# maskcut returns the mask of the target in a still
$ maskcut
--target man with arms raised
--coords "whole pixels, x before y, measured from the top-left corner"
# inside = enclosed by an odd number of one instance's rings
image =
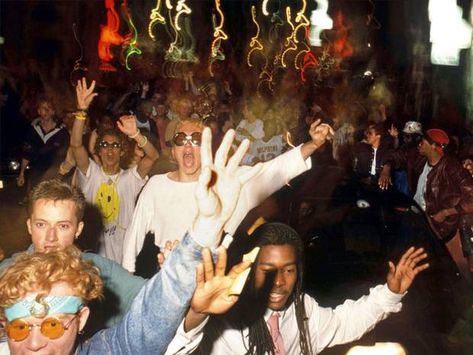
[[[154,233],[156,245],[160,248],[162,252],[172,245],[171,241],[180,240],[185,231],[186,226],[192,222],[196,215],[197,207],[193,198],[197,184],[197,180],[201,170],[201,137],[203,126],[201,121],[189,120],[180,121],[176,128],[171,153],[178,165],[178,169],[169,173],[153,176],[143,189],[135,209],[132,221],[128,227],[124,242],[124,252],[122,265],[131,272],[135,272],[135,265],[136,257],[142,248],[145,236],[149,232]],[[235,211],[223,229],[228,233],[233,234],[248,212],[293,178],[311,168],[309,156],[313,153],[329,139],[333,133],[331,127],[316,120],[311,126],[309,131],[311,140],[262,165],[261,170],[243,186]]]
[[[355,301],[348,300],[334,309],[321,307],[313,298],[302,292],[303,260],[303,244],[296,231],[286,225],[279,223],[268,223],[257,228],[249,239],[249,250],[256,246],[261,247],[245,289],[236,305],[226,314],[209,318],[208,313],[200,311],[198,300],[193,300],[189,311],[168,349],[167,354],[189,354],[199,346],[200,354],[231,355],[256,354],[260,355],[269,354],[316,354],[328,347],[353,341],[358,339],[391,313],[400,311],[402,298],[412,283],[416,275],[427,268],[428,264],[419,265],[427,256],[422,249],[409,248],[396,265],[389,261],[389,271],[386,284],[377,286],[371,289],[369,294]],[[222,314],[233,306],[229,303],[220,303],[211,308],[213,314]]]

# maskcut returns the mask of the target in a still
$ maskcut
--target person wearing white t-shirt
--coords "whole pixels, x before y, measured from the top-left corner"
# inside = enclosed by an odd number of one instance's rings
[[[71,146],[74,157],[77,163],[78,176],[78,182],[88,202],[96,205],[101,211],[104,224],[104,230],[99,240],[99,254],[120,263],[122,258],[123,242],[126,229],[132,216],[136,198],[147,179],[147,175],[158,156],[158,152],[146,137],[142,135],[137,127],[135,115],[123,116],[117,122],[118,129],[107,130],[99,133],[96,145],[96,152],[100,159],[100,165],[90,158],[82,140],[86,117],[86,111],[96,94],[94,93],[95,81],[88,87],[84,77],[76,86],[77,102],[79,111],[75,113],[75,117],[71,137]],[[123,147],[124,141],[123,134],[136,141],[138,146],[143,149],[145,156],[132,168],[126,170],[120,169],[120,160],[124,153]]]
[[[270,119],[264,120],[264,137],[256,140],[251,143],[249,151],[244,159],[243,164],[248,165],[253,165],[259,162],[265,162],[273,159],[282,154],[288,147],[283,138],[282,134],[278,134],[277,129],[277,123]]]
[[[186,228],[194,219],[197,212],[197,208],[194,193],[201,167],[200,147],[203,124],[199,121],[190,119],[179,122],[175,131],[171,153],[179,168],[169,173],[153,176],[145,186],[137,202],[132,220],[127,230],[124,242],[124,252],[122,265],[131,272],[135,272],[136,257],[142,248],[146,234],[151,231],[154,235],[155,245],[159,247],[162,253],[171,248],[175,240],[179,241],[184,233]],[[309,131],[311,140],[291,150],[268,162],[264,163],[262,169],[253,178],[246,182],[242,189],[235,212],[225,226],[225,231],[230,234],[234,233],[248,212],[295,177],[311,168],[309,157],[331,137],[333,131],[331,127],[316,120],[311,126]]]
[[[252,142],[256,140],[264,137],[263,122],[262,120],[258,119],[253,111],[249,106],[249,102],[245,101],[243,104],[242,115],[243,113],[243,119],[239,123],[236,128],[236,138],[237,142],[242,140],[246,138]]]

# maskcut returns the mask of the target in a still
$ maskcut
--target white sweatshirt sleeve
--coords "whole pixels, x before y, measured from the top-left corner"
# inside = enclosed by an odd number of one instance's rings
[[[263,167],[260,172],[245,184],[242,188],[237,206],[234,213],[231,218],[227,223],[224,230],[233,234],[248,212],[262,202],[273,193],[288,183],[290,180],[311,168],[311,158],[303,159],[301,151],[301,145],[267,162],[263,163]]]
[[[136,258],[142,248],[146,234],[153,229],[152,224],[152,212],[155,208],[154,203],[155,198],[153,191],[153,178],[144,186],[134,210],[132,219],[127,229],[123,244],[123,251],[122,266],[130,272],[133,273],[135,270],[135,264]]]

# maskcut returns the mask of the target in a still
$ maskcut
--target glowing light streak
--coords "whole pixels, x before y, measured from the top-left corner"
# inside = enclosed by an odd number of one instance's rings
[[[286,130],[285,139],[287,143],[291,148],[295,148],[295,146],[292,142],[292,137],[290,132]]]
[[[125,56],[125,67],[127,70],[131,70],[128,62],[131,55],[141,55],[142,51],[137,47],[138,40],[138,35],[137,30],[133,22],[127,5],[127,1],[122,2],[122,11],[129,26],[130,27],[131,37],[129,38]]]
[[[343,14],[341,11],[337,11],[335,18],[335,26],[334,26],[337,30],[338,34],[337,38],[334,42],[333,46],[335,54],[343,58],[351,57],[354,51],[352,46],[348,41],[348,29],[345,25],[343,19]]]
[[[171,5],[171,0],[166,0],[166,6],[168,10],[172,10],[173,8],[172,3]]]
[[[220,6],[220,0],[215,0],[215,5],[217,13],[219,14],[220,20],[219,24],[217,24],[217,19],[215,14],[212,15],[212,21],[214,30],[213,34],[214,38],[211,44],[210,56],[209,60],[209,64],[208,68],[210,76],[214,77],[213,76],[212,64],[217,60],[223,61],[226,58],[221,47],[221,42],[228,39],[228,35],[223,31],[223,29],[225,18]]]
[[[317,3],[317,10],[312,11],[310,19],[311,27],[310,35],[309,39],[311,46],[322,46],[322,43],[320,35],[323,30],[330,29],[333,27],[333,22],[331,18],[327,15],[328,5],[328,0],[315,0]]]
[[[78,37],[77,32],[77,27],[75,23],[72,25],[74,37],[80,48],[80,55],[78,59],[75,62],[73,69],[70,74],[70,82],[73,87],[75,87],[76,83],[73,79],[73,73],[80,70],[85,72],[88,71],[88,68],[82,65],[83,57],[83,47]]]
[[[176,4],[176,9],[177,13],[174,20],[174,24],[177,30],[180,31],[181,29],[181,27],[179,25],[179,17],[183,14],[191,15],[192,11],[187,5],[185,2],[187,1],[185,0],[179,0],[177,6]]]
[[[311,67],[315,67],[318,65],[318,61],[314,54],[310,51],[305,53],[303,61],[303,64],[301,68],[301,72],[300,76],[302,81],[306,83],[306,76],[305,74],[307,70]]]
[[[267,9],[268,1],[270,0],[263,0],[262,5],[262,12],[264,16],[268,16],[269,14],[269,13]]]
[[[281,57],[281,66],[286,69],[285,57],[289,51],[295,51],[297,48],[296,42],[294,41],[295,31],[295,27],[291,19],[291,11],[289,6],[287,7],[286,8],[286,14],[287,22],[290,26],[292,30],[290,35],[286,38],[285,43],[285,45],[286,49],[282,52]]]
[[[150,18],[150,22],[148,26],[148,33],[150,37],[155,41],[155,37],[153,33],[153,29],[156,23],[157,22],[158,22],[164,25],[166,22],[165,18],[161,15],[160,11],[161,5],[161,0],[157,0],[156,6],[151,11]]]
[[[251,9],[252,19],[257,29],[255,36],[252,37],[249,45],[251,49],[250,50],[247,55],[247,63],[249,67],[253,67],[252,66],[250,59],[253,52],[258,51],[263,51],[264,48],[262,44],[258,39],[260,34],[260,27],[256,19],[256,9],[254,5],[252,5]]]
[[[114,0],[105,0],[105,7],[107,10],[107,25],[100,25],[101,30],[99,39],[98,44],[98,55],[101,60],[100,70],[105,71],[116,71],[116,68],[110,63],[114,56],[111,51],[111,46],[113,45],[118,46],[125,42],[125,39],[118,33],[120,25],[120,21],[117,13],[115,9],[115,5]]]

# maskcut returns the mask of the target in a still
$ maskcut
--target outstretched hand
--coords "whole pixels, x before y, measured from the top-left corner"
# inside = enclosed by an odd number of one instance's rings
[[[226,276],[225,271],[227,260],[227,253],[225,248],[221,247],[218,250],[218,259],[214,269],[211,255],[208,249],[203,250],[203,262],[198,266],[197,273],[197,286],[191,302],[191,308],[194,312],[202,314],[222,314],[229,310],[238,300],[238,296],[229,296],[229,291],[234,281],[238,275],[247,269],[251,264],[250,260],[243,262],[233,267]]]
[[[420,262],[424,261],[427,257],[427,253],[425,253],[423,248],[418,248],[410,247],[402,256],[397,265],[390,261],[389,262],[389,272],[387,276],[387,284],[390,290],[395,293],[402,294],[408,290],[417,275],[421,272],[427,269],[430,265],[426,263],[419,265]]]
[[[96,82],[93,80],[90,86],[91,87],[87,87],[87,82],[85,78],[78,80],[76,88],[77,106],[79,110],[87,110],[94,98],[98,94],[94,92]]]
[[[232,215],[237,204],[240,192],[243,185],[261,170],[262,165],[257,165],[253,167],[240,167],[239,165],[249,146],[249,141],[245,139],[229,159],[229,154],[235,134],[234,130],[227,131],[218,150],[213,159],[211,145],[211,134],[210,129],[205,127],[202,134],[201,157],[201,173],[198,180],[196,191],[196,195],[198,210],[198,214],[193,225],[193,231],[202,236],[206,234],[214,240],[209,240],[203,245],[217,245],[220,240],[215,240],[215,237],[220,235],[224,225]]]
[[[329,125],[325,123],[321,123],[321,119],[318,119],[310,125],[309,132],[311,138],[313,143],[315,144],[317,148],[323,145],[327,140],[331,140],[334,136],[334,132],[333,128]]]

